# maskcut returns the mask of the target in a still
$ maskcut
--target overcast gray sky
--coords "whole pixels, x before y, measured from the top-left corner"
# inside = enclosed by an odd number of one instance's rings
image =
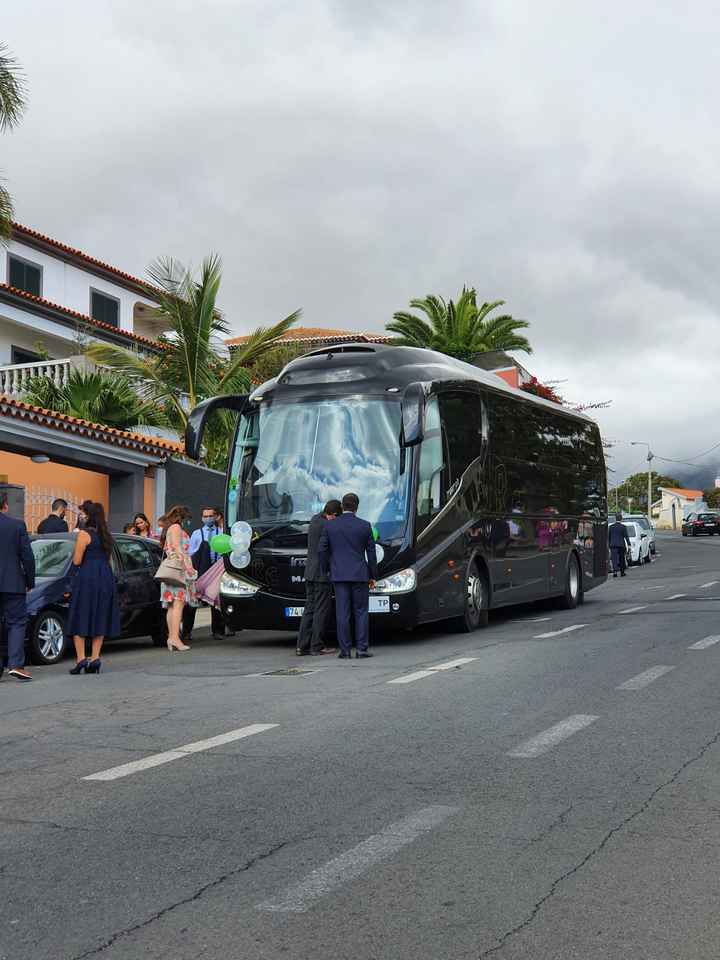
[[[272,322],[301,306],[304,325],[378,330],[412,297],[432,292],[453,297],[463,283],[475,285],[483,299],[504,298],[511,313],[530,320],[534,355],[523,362],[542,379],[563,379],[561,391],[572,400],[613,400],[597,417],[606,436],[618,442],[611,463],[621,475],[643,467],[643,451],[627,441],[649,440],[660,455],[682,459],[718,443],[719,274],[716,251],[720,210],[717,38],[720,6],[707,2],[559,0],[382,0],[171,0],[26,0],[3,11],[0,35],[24,65],[30,84],[30,109],[21,127],[0,142],[0,167],[8,178],[20,221],[138,274],[160,253],[195,263],[213,249],[225,259],[222,304],[236,332]],[[713,472],[720,456],[700,461]]]

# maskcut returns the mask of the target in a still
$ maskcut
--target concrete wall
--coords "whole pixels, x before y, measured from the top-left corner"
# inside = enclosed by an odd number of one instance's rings
[[[90,288],[94,289],[112,296],[120,301],[119,317],[121,328],[133,331],[133,311],[136,303],[141,302],[151,307],[156,305],[152,301],[122,287],[92,274],[76,266],[37,250],[33,247],[13,239],[9,245],[8,252],[0,252],[0,282],[8,283],[8,253],[16,255],[42,268],[42,279],[41,296],[45,299],[90,316]]]

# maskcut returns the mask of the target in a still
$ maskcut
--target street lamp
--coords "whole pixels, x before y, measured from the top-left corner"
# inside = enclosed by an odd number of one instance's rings
[[[652,525],[651,507],[652,497],[652,460],[654,459],[654,455],[651,450],[649,442],[631,442],[631,445],[642,445],[647,447],[648,475],[647,513],[648,517],[648,522]]]

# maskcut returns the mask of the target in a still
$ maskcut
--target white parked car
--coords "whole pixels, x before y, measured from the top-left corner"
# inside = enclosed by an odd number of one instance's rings
[[[629,521],[634,523],[641,527],[641,531],[648,535],[649,547],[651,555],[656,555],[655,526],[651,524],[646,515],[642,514],[628,514],[624,515],[623,522]]]
[[[630,542],[630,548],[628,552],[628,560],[630,564],[636,564],[649,563],[651,559],[650,554],[650,539],[647,533],[640,525],[637,520],[629,521],[623,519],[623,523],[626,528]]]

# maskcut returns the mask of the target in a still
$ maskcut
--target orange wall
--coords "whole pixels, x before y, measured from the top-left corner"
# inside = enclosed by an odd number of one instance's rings
[[[155,485],[153,477],[146,475],[144,479],[144,504],[143,511],[150,521],[151,526],[155,527],[156,516],[154,516],[155,504]]]
[[[102,503],[107,513],[109,502],[109,479],[107,475],[50,462],[42,464],[33,463],[29,457],[0,451],[0,476],[7,477],[7,482],[25,486],[26,506],[25,510],[27,527],[33,532],[42,518],[48,514],[50,501],[56,497],[67,499],[70,505],[71,529],[76,519],[75,507],[86,498]],[[147,482],[146,478],[146,501],[147,497]]]
[[[505,381],[510,385],[516,388],[520,387],[518,370],[514,367],[509,369],[495,370],[494,373]]]

